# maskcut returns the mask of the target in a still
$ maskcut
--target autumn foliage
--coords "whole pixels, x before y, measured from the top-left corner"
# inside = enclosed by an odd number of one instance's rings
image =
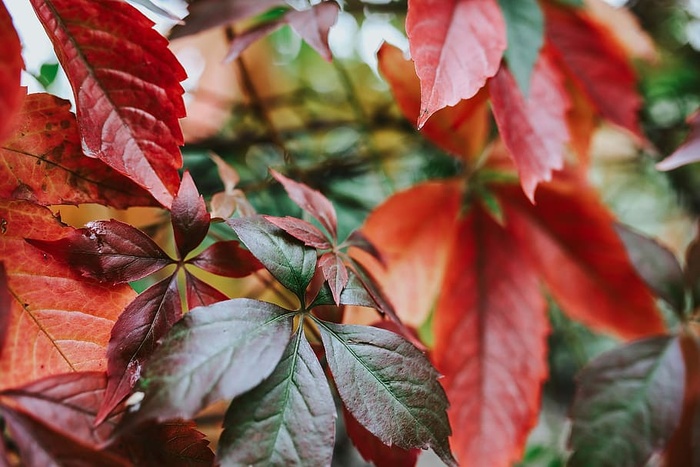
[[[617,30],[602,17],[600,0],[410,0],[389,5],[406,36],[409,54],[387,43],[378,47],[377,66],[393,108],[377,120],[395,119],[400,137],[388,148],[373,132],[366,107],[353,93],[352,78],[328,40],[341,14],[369,15],[370,1],[192,0],[188,15],[163,37],[139,8],[172,20],[173,13],[147,0],[28,0],[49,38],[72,91],[72,102],[47,93],[30,93],[19,83],[24,65],[21,42],[5,3],[0,2],[0,297],[0,465],[331,465],[337,437],[348,436],[362,458],[379,466],[415,465],[422,449],[431,449],[447,465],[506,467],[520,461],[541,412],[555,308],[590,331],[620,340],[579,371],[570,412],[569,466],[645,465],[653,455],[673,466],[697,463],[699,353],[692,312],[700,301],[700,245],[691,243],[683,266],[669,249],[619,222],[588,178],[594,132],[603,124],[624,134],[639,150],[653,147],[638,118],[644,105],[632,59],[637,57],[622,33],[628,30],[650,41],[629,10],[616,11],[625,27]],[[275,100],[260,83],[285,79],[268,48],[257,55],[252,69],[247,50],[286,26],[324,60],[344,85],[353,126],[363,135],[342,157],[303,149],[309,138],[278,128],[268,108]],[[182,131],[186,70],[170,48],[171,44],[219,31],[227,46],[215,60],[235,69],[247,106],[238,129],[218,123],[221,136],[196,137]],[[364,172],[389,181],[384,161],[366,155],[402,150],[419,152],[425,167],[448,167],[443,174],[426,172],[406,183],[381,182],[386,189],[371,207],[348,203],[356,194],[333,185]],[[98,218],[75,228],[61,218],[61,206],[91,204],[122,210],[149,206],[150,223]],[[700,160],[700,113],[688,116],[688,136],[657,168],[666,171]],[[247,150],[263,140],[279,151],[279,159],[228,158],[214,154],[230,134]],[[301,134],[310,136],[316,126],[337,136],[330,109],[302,123]],[[202,412],[229,404],[210,440],[203,432]],[[313,107],[302,92],[292,105]],[[246,126],[246,118],[259,119],[263,130]],[[183,148],[208,155],[197,159]],[[338,416],[345,428],[335,436]]]

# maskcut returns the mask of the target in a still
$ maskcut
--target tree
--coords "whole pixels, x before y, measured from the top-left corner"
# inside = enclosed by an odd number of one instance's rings
[[[363,458],[378,465],[415,465],[419,449],[432,449],[446,465],[506,466],[520,461],[540,411],[552,340],[560,335],[559,322],[570,319],[624,342],[593,360],[579,373],[571,410],[570,465],[643,465],[659,454],[672,466],[697,461],[698,340],[693,318],[698,296],[699,244],[691,244],[683,267],[667,247],[621,224],[588,180],[593,133],[604,122],[619,129],[642,150],[657,144],[653,118],[639,119],[644,103],[631,59],[652,60],[655,47],[630,10],[615,10],[596,0],[413,0],[398,2],[257,0],[193,1],[184,20],[163,37],[143,12],[123,0],[28,0],[48,35],[72,90],[74,103],[21,87],[22,48],[7,7],[0,2],[1,67],[0,172],[0,464],[38,465],[330,465],[339,410],[347,433]],[[376,18],[375,10],[405,29],[411,59],[387,43],[377,50],[378,70],[388,91],[355,61],[334,56],[328,33],[339,18]],[[169,46],[206,35],[226,39],[226,50],[214,51],[235,70],[241,99],[226,103],[225,85],[194,91],[185,130],[184,69]],[[63,222],[56,207],[88,203],[119,209],[151,207],[150,225],[95,219],[78,228]],[[669,170],[698,160],[699,118],[693,115],[685,142],[675,141],[658,169]],[[196,421],[202,411],[222,401],[228,404],[215,455]],[[307,46],[285,65],[275,65],[275,52],[257,41],[270,37],[289,47],[299,36]],[[200,111],[208,99],[233,117],[226,123]],[[152,1],[131,2],[171,20],[173,13]],[[210,123],[216,131],[193,127]]]

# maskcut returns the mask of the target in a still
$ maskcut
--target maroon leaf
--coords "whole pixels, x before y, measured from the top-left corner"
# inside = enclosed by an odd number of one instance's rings
[[[311,215],[331,234],[332,238],[337,238],[337,219],[335,209],[328,199],[321,193],[301,183],[292,180],[271,169],[270,170],[271,175],[282,184],[290,198],[300,207],[305,211]]]
[[[132,303],[128,305],[115,324],[112,333],[107,351],[108,365],[108,382],[104,400],[98,412],[96,423],[101,423],[128,394],[139,378],[142,368],[162,339],[182,314],[182,306],[177,285],[177,276],[174,275],[153,285],[140,294]]]
[[[178,146],[184,142],[177,118],[185,116],[185,111],[180,81],[186,78],[186,73],[169,49],[167,40],[152,28],[152,22],[127,3],[119,0],[32,0],[35,11],[52,41],[59,60],[68,77],[74,92],[83,148],[88,156],[99,158],[146,189],[164,206],[170,206],[179,183],[178,169],[183,162]]]
[[[694,162],[700,161],[700,110],[692,115],[687,120],[690,127],[690,132],[684,143],[679,147],[668,157],[655,166],[660,170],[667,171]]]
[[[24,66],[21,54],[22,50],[19,38],[13,26],[11,18],[4,4],[0,1],[0,44],[2,44],[3,52],[0,59],[0,104],[3,114],[0,120],[0,143],[6,138],[11,130],[16,112],[20,109],[26,90],[20,86],[21,72]]]
[[[195,257],[189,260],[188,263],[214,274],[226,277],[239,278],[245,277],[262,268],[262,264],[247,250],[243,249],[237,241],[221,241],[213,244],[207,248]]]
[[[198,278],[188,271],[185,270],[186,280],[186,292],[188,311],[199,306],[206,306],[226,300],[229,298],[225,294]]]
[[[150,237],[134,227],[116,220],[90,222],[85,228],[77,230],[64,238],[54,241],[26,240],[31,244],[51,254],[79,271],[85,276],[103,282],[122,283],[141,279],[174,262]]]
[[[320,229],[306,221],[288,216],[283,217],[262,216],[267,220],[302,242],[308,246],[323,250],[331,249],[332,245]]]
[[[203,198],[199,193],[190,174],[187,170],[183,176],[181,184],[177,195],[173,201],[171,211],[171,222],[173,227],[174,235],[180,258],[184,259],[186,255],[198,246],[205,238],[209,228],[210,216],[206,209],[206,205]]]
[[[196,424],[191,421],[174,420],[158,424],[147,424],[136,431],[124,436],[124,444],[134,464],[138,466],[197,467],[211,467],[214,463],[214,454],[208,446],[210,442],[196,428]]]
[[[344,243],[350,247],[355,247],[369,254],[379,262],[382,266],[386,266],[386,259],[384,256],[361,230],[354,230],[348,237]]]
[[[4,264],[0,261],[0,356],[1,356],[5,341],[7,337],[7,332],[9,327],[11,315],[11,308],[12,298],[8,286],[7,275]]]
[[[341,301],[341,295],[348,281],[348,271],[340,256],[333,253],[325,253],[320,258],[318,262],[318,267],[320,267],[323,273],[324,278],[326,279],[329,285],[336,305],[340,305]]]
[[[82,152],[76,117],[70,111],[70,102],[45,93],[27,95],[17,117],[10,136],[0,145],[0,157],[5,163],[0,166],[0,197],[8,199],[25,199],[42,205],[63,204],[97,203],[123,209],[131,206],[156,204],[151,195],[142,188],[98,159],[88,158]]]

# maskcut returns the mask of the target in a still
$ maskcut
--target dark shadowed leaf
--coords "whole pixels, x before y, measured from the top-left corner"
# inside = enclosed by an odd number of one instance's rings
[[[355,247],[367,253],[379,262],[383,266],[387,265],[385,259],[381,252],[369,239],[361,230],[354,230],[345,241],[344,244],[350,247]]]
[[[238,278],[245,277],[262,268],[264,266],[247,250],[243,249],[237,241],[222,241],[213,244],[196,256],[187,262],[206,271],[220,276]]]
[[[321,269],[324,277],[329,285],[336,305],[340,305],[341,301],[341,295],[348,281],[348,271],[342,259],[339,255],[332,253],[325,253],[318,259],[318,265]]]
[[[565,118],[569,103],[562,77],[548,54],[542,53],[534,69],[530,91],[527,99],[524,98],[515,80],[507,68],[502,67],[489,84],[493,113],[503,140],[516,164],[524,192],[531,201],[535,202],[535,189],[540,182],[552,180],[552,171],[562,169],[564,160],[565,145],[569,138],[568,130]]]
[[[196,467],[210,467],[214,465],[214,454],[209,447],[209,441],[196,428],[196,424],[191,421],[174,420],[156,424],[148,424],[125,436],[123,444],[134,464],[138,466]]]
[[[409,0],[406,27],[412,56],[421,85],[421,110],[417,125],[421,128],[433,113],[447,106],[455,106],[460,100],[472,98],[497,71],[506,47],[506,27],[497,0]]]
[[[700,161],[700,110],[688,118],[688,124],[690,127],[690,132],[683,144],[679,147],[668,157],[655,166],[660,170],[671,170],[680,166],[695,162]]]
[[[696,234],[696,237],[687,248],[685,255],[685,269],[684,273],[686,286],[692,293],[693,306],[698,306],[700,303],[700,239]]]
[[[446,412],[448,405],[447,397],[437,380],[438,374],[424,355],[410,343],[395,333],[372,327],[348,325],[337,325],[316,320],[326,352],[326,357],[342,401],[355,419],[387,445],[396,445],[402,449],[421,448],[432,448],[447,465],[457,465],[450,451],[448,439],[451,432]]]
[[[107,371],[108,381],[104,399],[99,411],[96,422],[100,424],[129,393],[140,377],[142,369],[162,339],[182,314],[182,306],[177,285],[177,276],[173,275],[153,285],[137,296],[135,300],[127,306],[113,327],[107,351],[108,365]]]
[[[11,312],[12,298],[8,286],[8,279],[6,270],[4,264],[0,261],[0,355],[2,355],[2,351],[4,346],[11,318]]]
[[[507,35],[507,48],[505,52],[505,57],[509,69],[518,85],[523,96],[529,96],[531,77],[541,48],[544,42],[544,16],[537,0],[521,0],[517,1],[507,0],[498,0],[505,19]]]
[[[569,463],[572,467],[585,466],[615,467],[644,465],[654,452],[663,448],[678,424],[683,404],[685,377],[685,367],[678,338],[672,337],[658,337],[639,341],[603,354],[585,368],[578,377],[579,385],[572,409],[573,426],[569,442],[573,451]]]
[[[88,156],[99,158],[146,189],[164,206],[169,207],[180,183],[177,169],[183,164],[178,146],[184,142],[178,119],[186,114],[179,81],[186,79],[186,73],[168,47],[168,41],[152,28],[153,23],[132,6],[123,1],[107,0],[96,2],[89,0],[32,0],[35,11],[52,41],[59,60],[73,88],[83,149]]]
[[[324,373],[300,326],[287,348],[274,372],[260,385],[232,402],[224,421],[224,428],[219,445],[219,459],[225,465],[267,466],[272,465],[330,465],[335,431],[336,408]]]
[[[122,283],[141,279],[174,262],[153,240],[141,231],[128,224],[115,220],[89,222],[85,228],[76,230],[70,235],[56,241],[44,241],[37,239],[26,240],[30,243],[69,265],[86,276],[101,282]]]
[[[303,220],[288,216],[282,217],[264,216],[268,221],[280,228],[295,238],[301,241],[308,246],[322,250],[331,249],[332,245],[321,230],[312,224]]]
[[[12,20],[4,4],[0,1],[0,43],[4,49],[0,61],[0,106],[3,110],[3,114],[0,118],[0,143],[8,136],[12,128],[15,115],[22,105],[22,100],[27,90],[20,87],[21,72],[24,66],[22,55],[22,46],[13,25]]]
[[[272,224],[260,216],[246,218],[232,219],[225,221],[236,233],[243,243],[280,283],[300,297],[303,297],[306,288],[313,277],[316,265],[316,251],[298,242],[281,229]]]
[[[685,309],[685,284],[684,275],[680,265],[674,254],[670,250],[653,239],[643,235],[618,223],[615,228],[625,246],[631,261],[637,272],[656,295],[666,301],[678,314],[682,315]]]
[[[59,204],[97,203],[118,208],[124,208],[137,205],[154,205],[154,200],[145,190],[101,161],[83,156],[76,118],[70,111],[70,102],[45,93],[27,95],[8,138],[0,144],[0,156],[5,163],[0,166],[0,196],[9,199],[25,199],[42,205]]]
[[[207,306],[222,301],[227,300],[229,297],[217,289],[198,278],[188,271],[185,271],[186,281],[186,293],[187,305],[188,311],[199,306]]]
[[[203,198],[199,193],[188,171],[184,173],[179,190],[173,201],[171,211],[171,221],[173,228],[175,241],[179,252],[180,258],[184,259],[186,255],[197,247],[204,239],[208,231],[210,218]]]
[[[132,422],[150,419],[165,420],[178,417],[191,418],[201,409],[219,400],[237,397],[255,387],[271,374],[278,363],[291,337],[293,313],[272,304],[248,299],[234,299],[195,309],[188,313],[171,330],[150,360],[142,376],[140,388],[146,394],[141,407],[133,416]]]

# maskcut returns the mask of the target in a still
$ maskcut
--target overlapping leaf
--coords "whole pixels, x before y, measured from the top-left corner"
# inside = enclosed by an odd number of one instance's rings
[[[573,453],[569,461],[570,466],[644,465],[655,451],[662,449],[675,430],[681,416],[685,381],[685,368],[678,338],[659,337],[639,341],[602,355],[580,373],[577,393],[572,410],[573,425],[570,440]]]
[[[39,93],[26,96],[8,138],[0,144],[0,197],[7,199],[24,199],[44,205],[62,204],[96,203],[121,208],[138,205],[153,205],[153,198],[143,189],[99,160],[88,158],[83,155],[75,117],[70,111],[70,103],[49,94]]]
[[[262,264],[248,251],[241,248],[239,243],[235,241],[222,241],[213,244],[193,258],[187,261],[187,263],[209,272],[220,276],[238,278],[244,277],[249,275],[256,270],[262,268]]]
[[[409,0],[406,27],[412,56],[421,85],[421,109],[417,126],[422,127],[431,115],[443,107],[456,105],[460,100],[473,97],[498,70],[506,45],[506,27],[497,0]]]
[[[185,113],[182,97],[183,90],[179,83],[186,75],[182,67],[167,47],[167,40],[151,28],[153,23],[126,2],[115,0],[95,2],[87,0],[31,0],[32,5],[54,45],[55,50],[73,88],[83,149],[87,155],[100,159],[150,192],[158,202],[169,208],[179,183],[178,168],[183,164],[178,146],[184,142],[178,121]]]
[[[49,375],[73,371],[102,370],[106,369],[105,350],[110,331],[118,315],[135,296],[133,290],[125,285],[100,284],[83,278],[67,266],[24,241],[24,237],[45,241],[56,241],[74,233],[74,229],[64,226],[48,209],[23,201],[0,201],[0,249],[8,278],[8,287],[13,298],[10,309],[10,323],[7,332],[7,340],[0,360],[1,388],[13,387]]]
[[[22,48],[19,38],[15,30],[10,16],[4,4],[0,1],[0,42],[3,46],[3,54],[0,60],[0,106],[3,110],[3,115],[0,121],[0,142],[4,140],[10,133],[15,115],[20,109],[26,90],[20,87],[21,72],[24,66],[21,54]]]
[[[657,164],[658,170],[671,170],[680,166],[695,162],[700,161],[700,110],[688,118],[688,124],[690,128],[690,132],[684,143],[665,159]]]
[[[507,0],[498,0],[505,20],[507,33],[507,48],[504,52],[508,67],[516,81],[523,96],[529,96],[530,80],[542,46],[544,42],[544,16],[537,0],[522,0],[515,2]]]
[[[12,298],[8,286],[8,278],[4,263],[0,262],[0,355],[2,355],[2,350],[4,346],[9,326],[11,315]]]
[[[177,195],[173,201],[171,212],[171,220],[174,236],[180,259],[184,259],[187,254],[193,250],[203,241],[207,234],[209,228],[210,216],[206,209],[206,205],[202,197],[199,193],[189,172],[185,172],[179,189]]]

